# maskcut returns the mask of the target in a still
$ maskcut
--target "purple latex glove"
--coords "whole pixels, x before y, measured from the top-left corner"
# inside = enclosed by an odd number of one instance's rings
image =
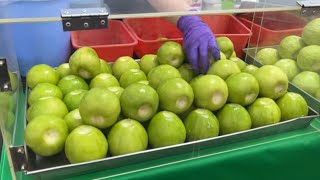
[[[194,69],[196,74],[202,73],[202,74],[206,73],[209,68],[210,64],[209,59],[210,52],[214,59],[219,60],[220,58],[220,50],[216,42],[215,37],[213,33],[206,23],[203,22],[200,17],[196,16],[183,16],[179,18],[177,25],[179,29],[184,35],[184,43],[183,47],[191,65]]]

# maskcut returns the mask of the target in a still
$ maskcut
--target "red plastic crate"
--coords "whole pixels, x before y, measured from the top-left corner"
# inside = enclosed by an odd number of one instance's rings
[[[160,46],[164,43],[168,41],[174,41],[180,43],[182,46],[182,37],[183,37],[182,33],[178,30],[176,26],[172,24],[163,18],[133,18],[131,19],[124,19],[124,23],[128,28],[135,36],[138,40],[138,44],[135,48],[136,55],[140,58],[146,54],[156,54]]]
[[[252,46],[267,46],[278,45],[283,38],[290,35],[294,35],[301,36],[303,29],[307,22],[306,20],[294,14],[285,12],[264,12],[266,13],[247,14],[238,16],[238,19],[252,31],[252,36],[249,43]]]
[[[71,39],[73,47],[77,49],[81,47],[86,46],[92,47],[96,51],[100,58],[105,60],[109,62],[114,62],[118,58],[122,56],[132,56],[133,54],[134,48],[138,43],[136,39],[135,39],[133,35],[123,23],[123,22],[115,20],[109,20],[109,27],[106,29],[92,30],[80,31],[76,31],[71,33]]]
[[[140,18],[138,19],[125,19],[124,22],[133,33],[138,40],[138,44],[135,50],[136,53],[139,58],[146,54],[156,54],[158,49],[164,42],[169,41],[174,41],[183,44],[183,34],[178,30],[176,26],[172,24],[163,18]],[[205,16],[200,16],[208,25],[212,30],[215,33],[216,37],[224,36],[228,37],[233,41],[237,55],[240,56],[243,54],[242,49],[246,47],[249,38],[252,32],[238,20],[238,19],[231,15],[207,15]],[[166,40],[160,39],[164,37],[167,38]]]
[[[216,37],[220,37],[224,36],[229,38],[233,43],[234,45],[234,49],[238,57],[242,57],[243,53],[243,49],[246,48],[249,39],[251,35],[251,31],[236,18],[235,16],[231,15],[203,15],[205,16],[200,16],[204,22],[208,24],[208,25],[214,33]]]

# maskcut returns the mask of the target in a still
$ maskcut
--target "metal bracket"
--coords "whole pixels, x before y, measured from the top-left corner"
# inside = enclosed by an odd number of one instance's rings
[[[108,19],[109,13],[106,8],[87,8],[83,9],[65,9],[61,10],[61,15],[63,26],[63,30],[66,31],[84,30],[99,29],[107,28],[108,26]]]
[[[18,146],[16,147],[11,147],[9,148],[13,164],[15,172],[16,171],[23,171],[27,170],[27,160],[26,158],[24,146]]]
[[[6,58],[0,58],[0,92],[11,91],[12,89],[11,84],[10,77],[8,73],[7,61]]]
[[[302,8],[300,14],[303,16],[315,16],[320,15],[320,1],[318,0],[315,0],[311,1],[297,1],[297,2]]]

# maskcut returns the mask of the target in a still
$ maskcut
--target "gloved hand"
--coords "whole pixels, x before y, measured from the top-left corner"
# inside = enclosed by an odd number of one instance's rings
[[[184,34],[184,42],[183,47],[192,67],[194,68],[196,74],[202,74],[206,73],[209,68],[210,64],[209,55],[211,54],[215,60],[220,60],[220,50],[216,42],[215,37],[213,33],[206,23],[203,22],[200,17],[196,16],[183,16],[178,19],[177,25],[178,29]]]

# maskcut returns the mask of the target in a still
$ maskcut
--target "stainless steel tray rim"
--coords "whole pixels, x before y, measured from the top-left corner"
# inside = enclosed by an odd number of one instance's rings
[[[247,130],[219,136],[200,140],[182,143],[180,144],[163,147],[151,149],[146,150],[128,154],[110,157],[107,157],[102,159],[86,162],[71,164],[60,166],[38,170],[32,171],[25,171],[25,174],[30,175],[41,173],[58,170],[61,169],[69,168],[84,165],[88,165],[111,160],[120,159],[128,157],[132,157],[132,156],[145,154],[159,151],[173,149],[180,147],[190,146],[194,145],[198,145],[202,143],[209,142],[217,140],[240,135],[255,131],[258,131],[272,127],[276,127],[280,125],[289,124],[296,121],[300,120],[310,120],[310,121],[315,118],[319,117],[319,115],[314,111],[311,112],[316,114],[311,115],[302,117],[300,117],[285,121],[281,121],[281,122],[264,126],[251,129]]]

